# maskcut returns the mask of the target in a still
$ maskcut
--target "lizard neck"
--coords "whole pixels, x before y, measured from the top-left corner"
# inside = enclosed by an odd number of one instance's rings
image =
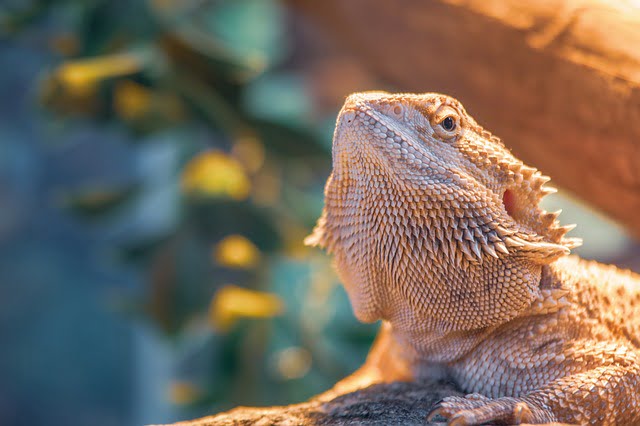
[[[425,363],[443,364],[456,362],[469,353],[491,334],[508,322],[506,321],[488,326],[465,330],[445,331],[434,329],[427,322],[406,311],[388,319],[390,326],[391,333],[399,346],[405,350],[404,356],[408,359],[410,364],[417,366],[416,378],[422,376],[421,370]],[[566,294],[566,289],[559,288],[551,278],[552,270],[551,266],[545,266],[538,282],[537,296],[517,317],[549,314],[557,311],[566,305],[563,298]]]
[[[415,374],[418,377],[425,375],[420,372],[420,366],[425,363],[434,364],[442,364],[454,362],[464,357],[499,326],[499,325],[479,329],[466,331],[459,331],[444,333],[415,329],[417,330],[401,330],[397,328],[392,328],[393,335],[400,347],[405,349],[405,356],[410,360],[410,364],[417,366],[418,370]]]

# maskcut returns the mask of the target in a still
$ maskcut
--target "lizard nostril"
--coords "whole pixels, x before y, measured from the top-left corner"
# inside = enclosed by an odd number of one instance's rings
[[[348,110],[343,112],[343,119],[350,123],[355,119],[356,115],[355,111],[351,110]]]
[[[512,190],[506,189],[503,195],[503,204],[508,214],[509,214],[512,218],[516,207],[516,199],[515,195]]]

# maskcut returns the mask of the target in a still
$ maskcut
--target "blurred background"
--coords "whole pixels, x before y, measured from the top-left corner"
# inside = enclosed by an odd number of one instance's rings
[[[325,254],[301,244],[321,212],[323,184],[330,172],[331,138],[335,117],[347,90],[394,89],[393,85],[373,79],[343,56],[321,65],[315,59],[332,51],[316,38],[314,28],[274,0],[153,0],[149,1],[81,0],[4,0],[0,6],[0,331],[0,425],[136,425],[199,417],[239,405],[268,405],[298,402],[326,389],[361,364],[378,326],[358,324]],[[581,224],[573,234],[585,238],[582,256],[609,261],[621,260],[631,241],[616,227],[563,195],[549,198],[548,209],[563,206],[562,222]]]

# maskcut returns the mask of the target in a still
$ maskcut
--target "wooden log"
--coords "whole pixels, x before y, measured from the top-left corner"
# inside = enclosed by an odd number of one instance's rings
[[[461,395],[452,385],[444,383],[427,385],[420,385],[412,383],[393,383],[377,385],[340,396],[330,401],[315,399],[303,403],[286,406],[266,407],[239,407],[227,412],[199,419],[177,423],[173,426],[215,426],[248,425],[305,425],[309,424],[322,425],[358,424],[387,425],[393,424],[404,425],[445,425],[444,421],[426,422],[426,417],[436,402],[448,395]]]
[[[515,0],[467,0],[435,1],[413,0],[296,0],[289,3],[311,19],[374,76],[369,80],[381,82],[375,89],[417,92],[433,91],[446,93],[458,98],[478,121],[504,140],[517,156],[551,176],[555,182],[625,226],[640,238],[640,9],[629,1],[549,0],[530,2]],[[362,90],[361,80],[348,82],[334,102],[337,107],[349,91]],[[341,71],[333,69],[338,79]]]
[[[239,407],[226,412],[198,419],[176,423],[172,426],[237,426],[260,425],[374,425],[384,426],[391,425],[446,426],[445,419],[437,417],[431,422],[426,421],[427,416],[438,401],[447,396],[453,395],[462,396],[451,384],[442,382],[423,384],[398,382],[394,383],[374,385],[354,392],[339,396],[329,401],[314,399],[303,403],[285,406],[263,407]],[[570,426],[565,424],[550,423],[546,426]]]

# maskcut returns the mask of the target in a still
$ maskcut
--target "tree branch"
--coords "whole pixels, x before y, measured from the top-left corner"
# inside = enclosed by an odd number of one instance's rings
[[[426,423],[426,417],[436,402],[449,395],[460,395],[451,384],[441,383],[424,385],[397,382],[397,383],[376,385],[340,396],[327,402],[315,399],[303,403],[286,406],[268,407],[239,407],[227,412],[191,421],[177,423],[173,426],[183,426],[262,425],[285,424],[289,425],[308,424],[320,425],[353,424],[387,425],[391,424],[414,425],[441,425],[445,423]]]

